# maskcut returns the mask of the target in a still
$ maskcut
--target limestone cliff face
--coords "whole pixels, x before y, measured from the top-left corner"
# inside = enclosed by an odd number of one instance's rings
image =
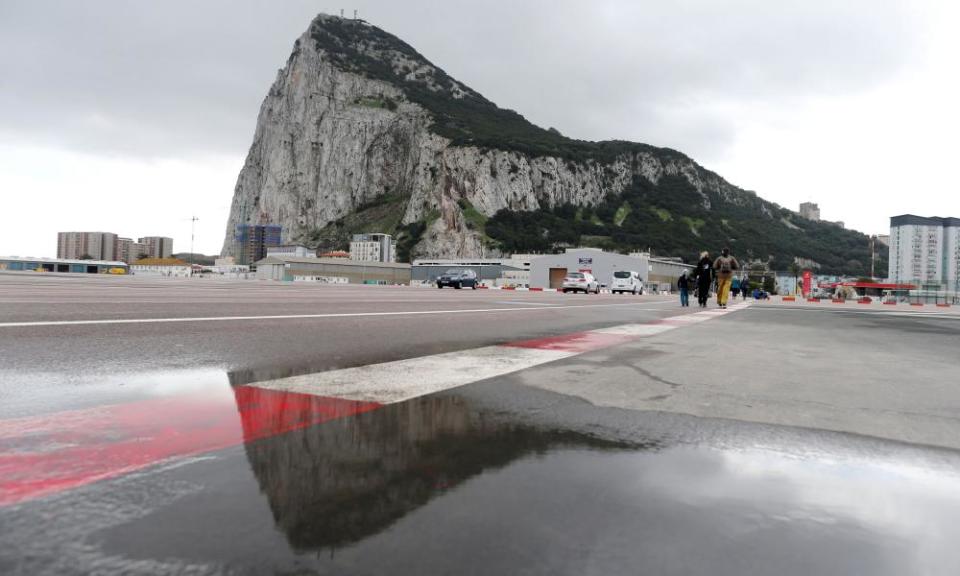
[[[745,194],[679,153],[665,155],[646,150],[631,151],[602,162],[569,160],[454,141],[431,128],[438,116],[421,104],[434,96],[489,104],[473,91],[445,75],[402,42],[365,23],[321,15],[297,41],[285,67],[280,70],[261,107],[252,146],[237,181],[222,253],[231,256],[235,226],[244,223],[280,223],[284,242],[310,242],[313,233],[367,206],[389,197],[401,225],[423,221],[426,226],[413,251],[419,257],[478,257],[486,252],[481,232],[470,226],[464,211],[467,202],[482,215],[491,216],[500,209],[529,210],[561,204],[596,205],[609,193],[618,193],[639,173],[655,183],[665,174],[683,174],[703,195],[703,204],[709,207],[708,190],[733,203]],[[358,68],[345,54],[365,64]],[[419,91],[420,98],[410,97],[411,88]],[[354,36],[344,41],[344,29]]]

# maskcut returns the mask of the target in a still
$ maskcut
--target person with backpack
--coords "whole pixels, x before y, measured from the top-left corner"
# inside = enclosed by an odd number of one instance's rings
[[[718,282],[717,301],[721,309],[725,309],[727,304],[730,289],[734,272],[739,270],[739,264],[735,258],[730,254],[730,249],[725,247],[714,263],[713,268],[716,274]]]
[[[687,272],[683,270],[677,282],[677,286],[679,289],[680,293],[681,307],[689,307],[689,280],[687,276]]]
[[[700,256],[695,274],[697,286],[697,292],[698,302],[700,307],[706,307],[710,292],[710,288],[713,283],[713,262],[707,251],[703,251]]]

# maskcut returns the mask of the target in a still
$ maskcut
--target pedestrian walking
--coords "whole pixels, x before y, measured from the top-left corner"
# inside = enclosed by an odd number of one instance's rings
[[[703,251],[700,256],[695,274],[696,278],[698,302],[700,307],[706,307],[710,292],[710,288],[713,283],[713,262],[707,251]]]
[[[677,282],[677,286],[680,292],[681,307],[689,307],[689,287],[690,283],[686,271],[683,271],[680,276]]]
[[[750,283],[747,274],[741,280],[740,284],[742,297],[742,300],[746,300],[749,290]]]
[[[721,252],[721,256],[716,259],[714,263],[713,268],[718,280],[717,299],[718,304],[722,310],[726,308],[732,281],[735,271],[739,270],[739,264],[735,258],[731,255],[729,248],[724,248]]]
[[[734,276],[731,283],[731,292],[732,298],[734,301],[738,297],[740,290],[740,278],[735,276]]]

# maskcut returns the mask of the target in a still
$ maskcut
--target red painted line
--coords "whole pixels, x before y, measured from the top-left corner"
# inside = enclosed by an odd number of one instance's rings
[[[241,386],[233,389],[233,394],[179,396],[16,419],[0,420],[0,506],[16,503],[130,473],[169,459],[201,454],[376,409],[380,403],[361,402]]]
[[[543,288],[529,288],[529,291],[543,291]]]
[[[894,305],[894,307],[897,303],[894,301],[887,301],[889,302],[884,302],[885,305]]]
[[[925,305],[922,303],[910,303],[911,306],[914,306],[921,307]]]
[[[502,346],[567,351],[577,353],[581,353],[600,349],[635,340],[636,337],[628,335],[610,334],[591,332],[580,332],[563,335],[529,340],[505,344]]]
[[[951,307],[951,304],[945,303],[937,303],[936,306],[938,307],[947,308]]]
[[[807,298],[807,302],[810,303],[819,303],[820,301],[819,299],[815,298]]]

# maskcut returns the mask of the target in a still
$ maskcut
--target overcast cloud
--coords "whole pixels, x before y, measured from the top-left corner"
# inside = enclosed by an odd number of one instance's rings
[[[819,201],[824,216],[868,232],[884,232],[890,215],[903,212],[960,216],[960,202],[952,176],[958,128],[957,10],[952,3],[866,0],[838,2],[741,1],[505,2],[358,2],[340,4],[300,1],[1,1],[0,6],[0,192],[5,210],[17,214],[0,233],[0,253],[54,255],[57,229],[103,229],[130,236],[161,234],[175,236],[177,251],[189,249],[189,215],[199,215],[196,250],[218,253],[235,180],[252,137],[259,104],[292,45],[316,13],[358,9],[362,17],[407,41],[433,62],[500,105],[517,110],[535,122],[581,139],[629,139],[682,150],[730,181],[790,208],[805,200]]]

